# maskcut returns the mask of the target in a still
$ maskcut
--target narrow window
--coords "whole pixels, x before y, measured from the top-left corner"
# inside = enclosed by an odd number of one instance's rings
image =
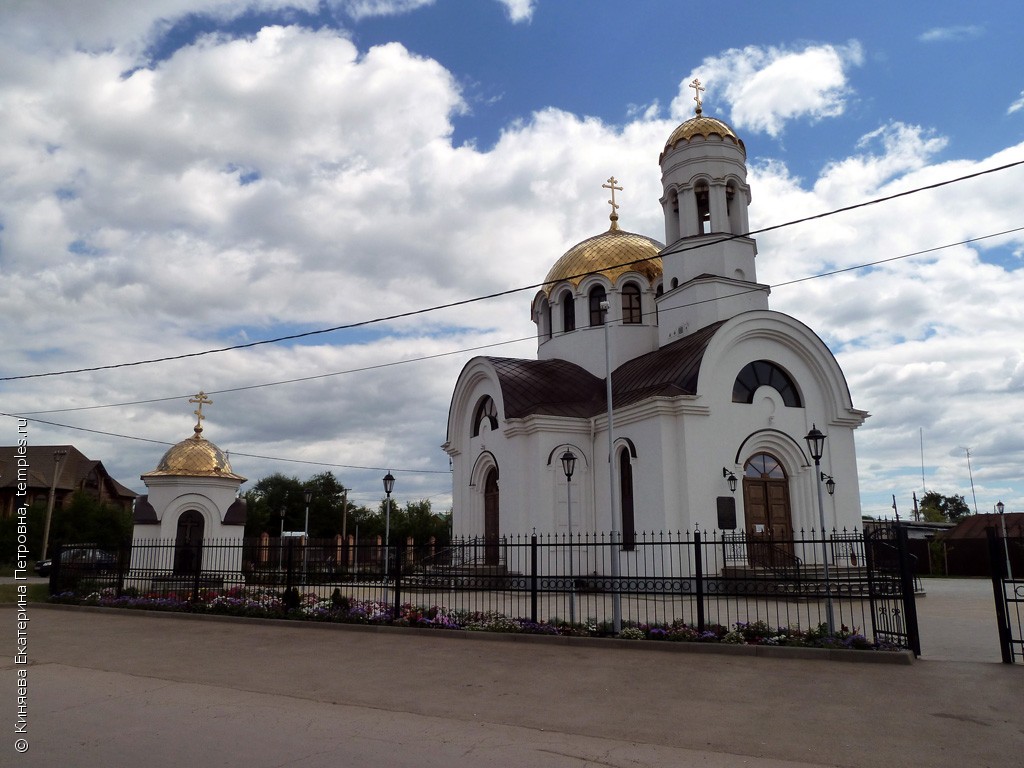
[[[575,318],[575,304],[573,294],[567,290],[562,295],[561,301],[562,305],[563,332],[567,332],[574,331],[576,327]]]
[[[606,301],[606,292],[603,286],[596,286],[590,291],[589,298],[590,326],[599,326],[604,324],[604,312],[601,308],[601,304]]]
[[[633,483],[633,476],[629,450],[624,448],[619,451],[620,489],[622,525],[622,549],[629,551],[634,550],[636,540]]]
[[[642,324],[641,297],[640,288],[635,283],[627,283],[622,290],[622,312],[624,324]]]

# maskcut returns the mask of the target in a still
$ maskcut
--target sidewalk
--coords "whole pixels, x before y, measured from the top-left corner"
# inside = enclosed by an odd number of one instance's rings
[[[368,632],[326,625],[197,620],[179,616],[66,610],[30,605],[28,754],[14,754],[11,728],[0,746],[4,766],[247,766],[421,766],[555,767],[584,766],[847,766],[860,768],[905,766],[1019,766],[1024,749],[1024,665],[925,660],[906,666],[743,657],[526,643],[445,633]],[[1,713],[14,723],[15,670],[9,653],[0,664]],[[955,598],[934,593],[920,602],[923,616]],[[16,616],[12,606],[0,609],[0,623],[10,627]]]

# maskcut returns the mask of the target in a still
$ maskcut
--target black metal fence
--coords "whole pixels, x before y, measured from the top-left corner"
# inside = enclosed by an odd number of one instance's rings
[[[1024,573],[1012,570],[1013,566],[1010,555],[1012,539],[992,527],[986,529],[990,571],[993,585],[998,633],[1002,659],[1004,663],[1024,662]],[[1018,547],[1024,542],[1019,536],[1016,541]]]
[[[121,594],[194,600],[239,586],[295,591],[326,600],[338,589],[347,599],[494,614],[540,622],[567,622],[594,628],[685,623],[697,629],[761,621],[773,627],[809,630],[823,625],[857,631],[874,640],[920,652],[915,613],[913,563],[907,552],[905,531],[897,526],[880,526],[866,535],[859,531],[833,532],[823,537],[812,532],[793,539],[775,540],[728,532],[637,533],[633,542],[624,546],[619,534],[540,534],[457,540],[444,549],[398,543],[386,548],[375,541],[346,546],[336,541],[264,538],[236,542],[208,540],[191,544],[160,540],[128,543],[117,554],[117,567],[101,574],[62,569],[56,557],[50,591],[83,595],[103,588]]]

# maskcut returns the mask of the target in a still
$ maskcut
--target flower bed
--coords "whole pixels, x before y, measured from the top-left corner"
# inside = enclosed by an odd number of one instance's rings
[[[327,600],[314,594],[301,594],[294,590],[282,593],[259,588],[237,587],[227,590],[200,590],[198,601],[174,594],[140,594],[133,591],[118,596],[109,588],[81,597],[69,592],[49,598],[54,603],[279,619],[416,627],[427,629],[586,637],[614,637],[627,640],[636,640],[868,650],[900,650],[895,647],[870,641],[855,629],[843,626],[831,635],[824,624],[808,629],[772,627],[763,621],[738,622],[731,627],[713,625],[700,629],[681,621],[658,624],[626,624],[617,635],[609,623],[590,621],[575,624],[559,620],[535,622],[494,612],[478,612],[404,604],[395,609],[386,602],[353,600],[336,591]]]

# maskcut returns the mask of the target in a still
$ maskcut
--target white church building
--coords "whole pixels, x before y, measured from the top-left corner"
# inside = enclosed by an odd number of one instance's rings
[[[826,344],[804,323],[769,308],[769,287],[756,281],[756,241],[747,235],[750,198],[744,143],[724,121],[703,115],[698,97],[696,115],[673,130],[660,157],[666,244],[619,228],[614,177],[610,181],[612,211],[610,228],[573,246],[555,262],[530,307],[538,338],[537,360],[479,356],[466,363],[453,392],[444,447],[453,464],[453,533],[493,541],[504,535],[566,532],[571,518],[573,534],[618,531],[627,547],[634,531],[716,530],[786,539],[802,531],[821,530],[818,483],[834,477],[834,495],[823,494],[826,529],[859,528],[861,519],[854,432],[868,416],[854,407],[844,374]],[[818,470],[804,437],[815,427],[827,435]],[[577,460],[569,482],[560,458],[568,452]]]

